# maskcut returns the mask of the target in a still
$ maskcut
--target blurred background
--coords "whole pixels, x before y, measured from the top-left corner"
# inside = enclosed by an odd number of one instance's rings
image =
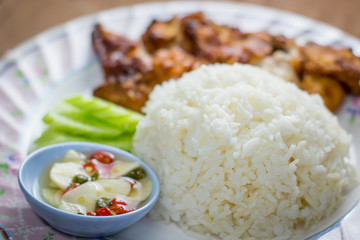
[[[77,17],[115,7],[126,6],[139,3],[152,2],[144,0],[61,0],[57,1],[51,0],[0,0],[0,57],[4,55],[6,51],[10,50],[29,38],[51,27],[62,23]],[[234,2],[243,2],[261,5],[288,11],[294,13],[300,14],[335,26],[350,34],[360,38],[360,0],[263,0],[247,0],[245,1],[231,1]]]

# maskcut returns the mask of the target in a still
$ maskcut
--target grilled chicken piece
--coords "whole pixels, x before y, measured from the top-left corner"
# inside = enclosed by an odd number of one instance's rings
[[[148,96],[152,89],[145,84],[137,84],[132,81],[128,81],[124,83],[117,81],[107,81],[102,85],[94,90],[93,95],[95,96],[109,101],[124,107],[141,113],[141,109],[145,104],[148,98]]]
[[[94,96],[104,99],[133,110],[140,112],[147,99],[149,94],[154,86],[164,81],[174,78],[178,78],[185,72],[193,70],[205,62],[194,57],[178,47],[167,49],[162,47],[154,53],[152,57],[148,56],[137,42],[131,41],[121,36],[115,35],[106,31],[98,24],[93,32],[93,44],[95,51],[99,58],[103,67],[106,79],[105,83],[93,91]]]
[[[170,20],[165,22],[153,21],[142,36],[143,43],[148,51],[152,53],[161,48],[170,48],[174,46],[181,46],[184,50],[198,58],[204,59],[209,62],[213,63],[217,62],[228,63],[240,62],[245,63],[255,63],[264,56],[269,55],[272,51],[272,36],[266,33],[244,34],[239,31],[239,29],[218,25],[206,18],[203,13],[198,12],[187,16],[181,19],[175,17]]]
[[[333,47],[327,46],[321,46],[314,43],[307,43],[303,49],[304,53],[304,70],[309,73],[328,76],[332,77],[340,81],[347,86],[348,90],[352,93],[356,94],[360,94],[360,86],[359,82],[360,78],[360,58],[355,56],[350,49],[343,48],[337,49]]]
[[[340,83],[332,78],[326,76],[322,76],[309,74],[305,74],[303,79],[300,84],[300,88],[306,91],[311,94],[315,94],[315,93],[319,94],[322,98],[327,108],[333,112],[337,110],[341,104],[346,94],[345,90]]]
[[[107,100],[135,111],[141,112],[141,108],[144,106],[149,94],[155,85],[167,80],[179,78],[183,73],[197,68],[204,62],[197,59],[180,48],[175,47],[170,49],[161,49],[155,52],[152,61],[153,65],[152,69],[143,74],[139,73],[132,75],[125,81],[118,81],[113,78],[109,79],[102,85],[95,90],[93,95]]]
[[[155,79],[159,83],[171,79],[176,79],[180,77],[185,72],[187,72],[197,68],[202,64],[208,63],[204,60],[196,59],[193,55],[187,53],[181,48],[175,47],[168,49],[160,49],[155,52],[153,59],[153,69],[152,73],[150,73],[148,77]]]
[[[145,75],[152,69],[151,59],[143,53],[138,43],[127,39],[121,36],[110,33],[104,30],[101,25],[96,25],[95,29],[92,36],[94,50],[98,56],[103,67],[106,80],[104,84],[94,90],[93,95],[133,110],[139,111],[146,101],[152,88],[147,85],[143,80]]]
[[[256,63],[260,59],[268,55],[273,51],[272,42],[272,38],[268,33],[243,34],[239,29],[218,25],[207,19],[205,17],[202,13],[196,13],[186,17],[181,20],[181,25],[182,37],[180,44],[185,50],[200,58],[205,59],[211,63],[232,63],[236,62],[247,63]]]
[[[96,53],[99,58],[105,73],[106,80],[114,80],[123,82],[130,80],[132,81],[137,78],[151,69],[151,65],[150,60],[147,59],[145,54],[142,54],[139,43],[127,39],[127,38],[105,31],[102,26],[98,24],[95,27],[92,37],[93,47]]]
[[[149,53],[153,53],[157,50],[163,48],[169,48],[176,45],[178,42],[180,37],[180,19],[177,17],[175,17],[170,20],[165,22],[154,20],[149,26],[145,32],[142,36],[142,40],[144,45],[146,49]]]

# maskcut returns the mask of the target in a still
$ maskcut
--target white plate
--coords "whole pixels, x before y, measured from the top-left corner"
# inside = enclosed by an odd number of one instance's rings
[[[25,155],[32,140],[40,134],[42,129],[41,118],[48,109],[65,97],[80,93],[88,94],[103,81],[103,75],[91,47],[90,35],[95,23],[100,22],[108,29],[134,39],[138,38],[153,18],[167,19],[176,14],[182,15],[193,11],[202,11],[211,19],[220,24],[226,24],[251,32],[266,30],[273,34],[283,34],[289,37],[294,37],[300,44],[310,40],[323,44],[337,44],[352,47],[356,55],[360,55],[360,41],[335,28],[307,18],[273,9],[248,4],[205,2],[167,2],[136,5],[131,7],[113,9],[72,21],[38,35],[7,54],[0,63],[0,180],[0,231],[4,225],[16,239],[40,239],[55,233],[57,239],[73,239],[55,231],[37,217],[26,203],[19,190],[16,178],[17,169]],[[349,194],[345,203],[329,218],[310,229],[302,236],[296,239],[308,238],[315,239],[323,235],[322,239],[356,239],[360,234],[360,220],[355,216],[360,214],[360,206],[354,207],[360,198],[360,190],[356,189]],[[185,235],[175,226],[144,219],[132,227],[107,239],[192,239]],[[354,147],[360,145],[360,97],[349,97],[337,113],[341,125],[353,135],[353,144],[350,161],[360,169],[360,162],[356,156],[360,156],[360,150]],[[352,209],[353,210],[340,222],[341,218]]]

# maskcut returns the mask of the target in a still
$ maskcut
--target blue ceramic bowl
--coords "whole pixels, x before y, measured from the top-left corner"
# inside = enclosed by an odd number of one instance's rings
[[[43,218],[46,222],[55,228],[65,233],[76,236],[87,237],[97,237],[111,235],[117,233],[123,229],[135,223],[145,216],[154,205],[158,198],[160,190],[159,182],[157,177],[153,170],[145,163],[135,156],[127,152],[114,147],[100,144],[84,142],[73,142],[69,143],[65,143],[48,146],[38,150],[29,155],[20,168],[18,176],[18,181],[21,189],[24,194],[27,201],[37,214]],[[51,163],[63,157],[68,149],[73,149],[77,151],[84,152],[106,151],[111,152],[118,156],[140,163],[153,183],[153,189],[151,195],[142,203],[140,208],[127,214],[111,216],[89,216],[72,214],[58,209],[45,202],[41,196],[40,181],[42,176]]]

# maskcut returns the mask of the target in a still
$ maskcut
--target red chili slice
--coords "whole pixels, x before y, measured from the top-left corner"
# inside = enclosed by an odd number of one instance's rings
[[[95,164],[91,161],[87,163],[86,163],[83,165],[84,169],[89,168],[91,168],[91,172],[93,172],[97,171],[97,168]]]
[[[96,152],[90,156],[90,159],[95,159],[100,162],[104,164],[108,164],[113,162],[114,161],[114,157],[113,154],[107,152],[103,152],[99,151],[101,152]]]
[[[87,212],[87,214],[85,215],[92,216],[96,216],[98,215],[94,212]]]
[[[71,188],[67,188],[63,193],[63,195],[70,191],[71,190],[73,189]]]
[[[120,199],[116,198],[115,197],[112,201],[112,204],[117,204],[126,205],[128,204],[124,201]]]
[[[125,213],[125,208],[124,210],[123,206],[115,204],[113,205],[111,205],[109,209],[116,215],[117,215]]]
[[[104,208],[99,208],[95,210],[96,213],[101,216],[109,216],[113,215],[110,210],[109,208],[103,207]]]
[[[129,209],[124,211],[126,212],[124,213],[128,213],[134,211],[136,210],[134,209]]]

